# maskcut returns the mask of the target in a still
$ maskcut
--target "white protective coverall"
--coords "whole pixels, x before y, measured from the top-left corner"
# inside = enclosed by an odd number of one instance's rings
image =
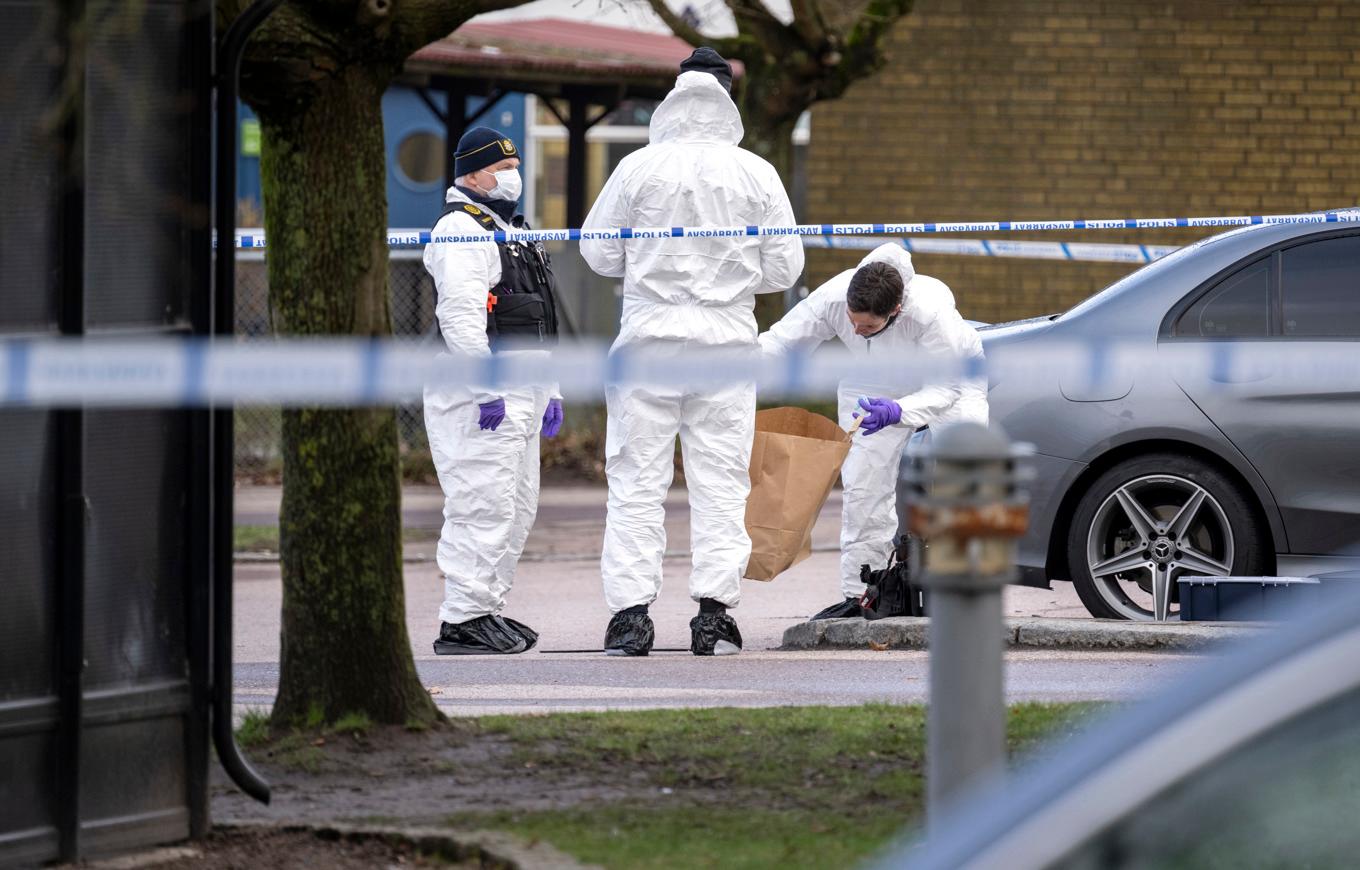
[[[445,498],[443,525],[436,558],[445,579],[445,598],[440,610],[440,621],[454,624],[501,611],[537,510],[540,472],[539,435],[547,401],[559,397],[555,382],[538,386],[493,389],[487,386],[425,387],[424,416],[432,457]],[[435,315],[448,350],[464,355],[490,356],[487,332],[487,301],[489,290],[501,280],[500,246],[490,243],[474,245],[426,245],[423,261],[437,288]],[[482,233],[488,231],[468,213],[453,211],[436,223],[435,233]],[[499,397],[505,400],[506,416],[495,431],[479,429],[479,405]],[[472,202],[463,191],[450,187],[445,202]],[[548,351],[516,350],[507,353],[541,355],[547,368]],[[498,228],[509,229],[497,215]]]
[[[837,337],[865,366],[862,375],[841,381],[838,391],[839,424],[847,429],[863,411],[857,404],[860,397],[896,397],[902,409],[901,422],[872,434],[856,433],[842,469],[843,499],[841,542],[841,588],[847,598],[863,595],[859,566],[869,564],[874,570],[885,566],[897,528],[895,497],[898,465],[903,448],[915,429],[964,421],[988,424],[988,411],[985,378],[927,384],[902,396],[912,383],[909,370],[894,376],[895,360],[925,353],[955,358],[982,357],[980,337],[958,314],[952,293],[942,281],[914,272],[910,255],[900,244],[890,243],[873,250],[859,265],[887,261],[901,272],[905,289],[901,313],[885,330],[871,337],[858,336],[847,314],[847,290],[856,269],[847,270],[829,279],[759,338],[763,354],[783,354],[793,350],[808,352],[823,342]]]
[[[654,601],[660,590],[662,557],[666,547],[663,500],[672,480],[674,441],[679,434],[691,509],[691,598],[712,598],[730,607],[739,604],[741,579],[751,550],[744,524],[754,426],[755,386],[749,382],[700,391],[676,387],[622,385],[607,388],[606,470],[609,486],[608,513],[601,565],[606,602],[613,612]],[[762,158],[736,146],[744,134],[737,108],[716,78],[705,72],[684,72],[651,118],[648,146],[625,157],[608,180],[584,224],[585,228],[777,225],[794,224],[792,208],[776,170]],[[623,279],[622,320],[614,349],[675,356],[681,372],[686,360],[710,348],[757,348],[755,294],[787,290],[801,274],[805,258],[799,236],[652,239],[648,240],[582,240],[581,253],[595,273]]]

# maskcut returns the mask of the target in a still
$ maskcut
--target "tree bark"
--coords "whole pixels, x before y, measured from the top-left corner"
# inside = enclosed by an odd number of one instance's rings
[[[392,334],[388,286],[386,175],[381,98],[391,78],[413,51],[448,34],[479,12],[518,5],[525,0],[290,0],[275,11],[248,43],[242,71],[242,94],[261,119],[262,173],[271,308],[279,335],[384,337]],[[281,561],[284,594],[280,686],[272,717],[279,726],[359,712],[382,723],[429,723],[443,718],[416,676],[405,624],[397,428],[393,409],[298,409],[285,409],[283,426],[284,494],[280,515]],[[251,0],[215,0],[219,27],[224,29]]]
[[[792,193],[793,167],[793,147],[792,136],[802,109],[798,108],[791,113],[772,104],[783,103],[782,94],[795,88],[796,84],[771,76],[758,80],[752,80],[742,87],[737,98],[746,129],[742,145],[765,159],[774,166],[788,191]]]
[[[349,712],[387,723],[433,722],[441,717],[416,675],[406,628],[402,571],[398,437],[394,409],[285,409],[283,420],[283,498],[280,516],[283,611],[279,693],[273,709],[273,722],[286,726],[309,718],[331,721]],[[381,103],[387,77],[359,65],[309,84],[305,99],[261,103],[261,172],[265,205],[271,304],[276,332],[292,336],[345,335],[380,337],[392,334],[387,275],[385,172]]]
[[[791,0],[792,21],[783,24],[758,0],[725,0],[738,29],[736,37],[708,38],[671,11],[664,0],[645,0],[674,34],[692,45],[708,44],[730,59],[739,59],[746,68],[734,94],[747,132],[742,144],[774,165],[788,189],[791,185],[793,166],[792,133],[801,114],[817,102],[840,97],[851,83],[874,73],[884,61],[880,45],[895,23],[911,11],[914,0]]]

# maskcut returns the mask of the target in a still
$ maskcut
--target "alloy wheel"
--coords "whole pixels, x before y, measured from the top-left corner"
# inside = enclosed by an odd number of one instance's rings
[[[1139,477],[1120,485],[1102,503],[1094,515],[1087,537],[1087,562],[1096,591],[1107,604],[1127,619],[1165,621],[1179,613],[1171,608],[1176,599],[1176,581],[1181,576],[1230,575],[1234,557],[1233,532],[1224,508],[1204,487],[1180,475],[1158,474]]]

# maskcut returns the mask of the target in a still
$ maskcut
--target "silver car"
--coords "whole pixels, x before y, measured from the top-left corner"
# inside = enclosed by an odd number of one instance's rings
[[[1036,446],[1031,525],[1020,547],[1021,583],[1047,587],[1051,580],[1071,581],[1092,616],[1163,621],[1177,616],[1177,578],[1184,575],[1312,575],[1344,572],[1360,563],[1360,273],[1360,222],[1250,226],[1200,241],[1146,266],[1061,315],[984,327],[981,331],[989,362],[991,416],[1013,438]]]

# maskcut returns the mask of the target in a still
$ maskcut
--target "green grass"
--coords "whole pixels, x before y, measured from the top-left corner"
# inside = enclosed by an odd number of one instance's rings
[[[367,715],[362,713],[351,713],[340,716],[328,729],[331,733],[339,735],[351,735],[355,737],[365,737],[373,729],[373,723]]]
[[[235,525],[234,530],[234,551],[239,552],[277,552],[279,548],[279,531],[277,526],[255,525]]]
[[[279,549],[279,528],[273,525],[235,525],[234,530],[234,552],[262,552],[277,553]],[[403,542],[407,543],[434,542],[438,540],[439,529],[415,528],[402,528]]]
[[[511,741],[516,762],[600,782],[619,781],[627,771],[634,796],[617,801],[558,810],[467,813],[449,819],[455,826],[503,829],[551,843],[582,860],[611,868],[772,867],[843,867],[874,854],[922,812],[924,799],[925,707],[870,705],[864,707],[684,710],[483,718],[478,728]],[[1093,706],[1024,704],[1011,707],[1007,740],[1011,751],[1020,751],[1044,738],[1069,734]]]
[[[248,710],[234,733],[238,743],[243,748],[251,748],[265,744],[270,739],[269,714],[258,710]]]
[[[286,767],[314,774],[320,772],[326,765],[327,757],[321,746],[317,745],[318,739],[307,733],[295,731],[275,742],[269,756],[278,763]]]

